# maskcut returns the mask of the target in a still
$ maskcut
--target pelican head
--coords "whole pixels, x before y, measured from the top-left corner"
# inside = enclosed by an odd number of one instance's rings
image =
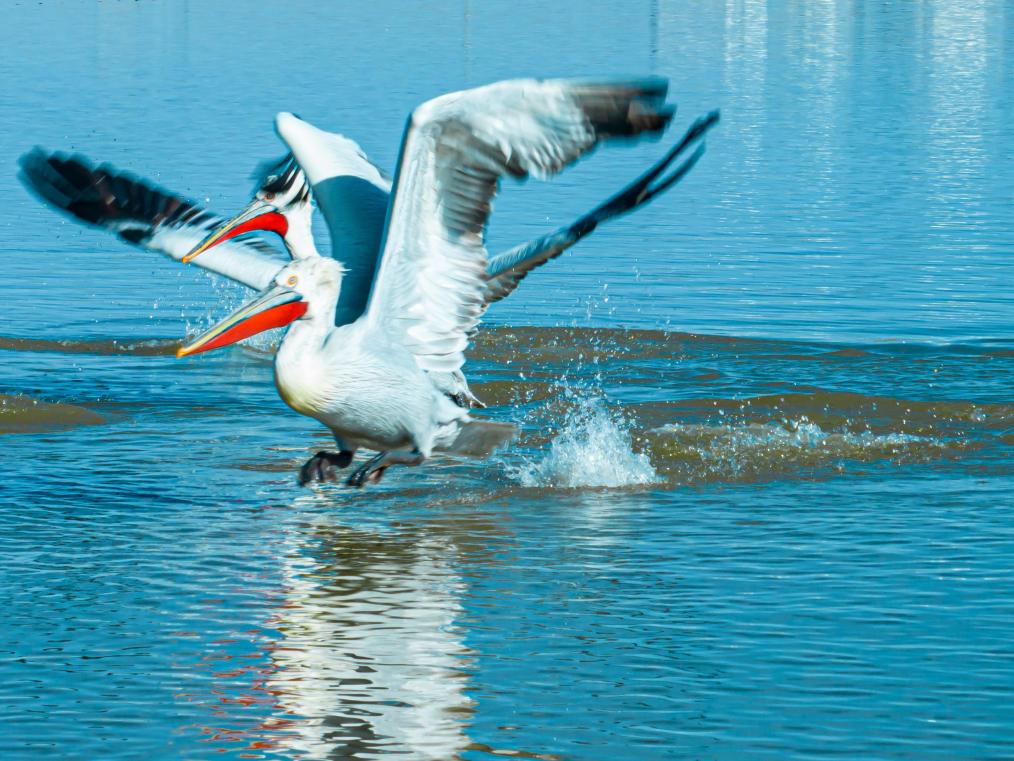
[[[275,277],[272,285],[253,300],[241,307],[210,329],[177,351],[178,358],[226,346],[273,328],[285,327],[298,320],[315,322],[333,328],[333,317],[345,269],[334,259],[316,256],[294,261],[280,270]]]
[[[257,181],[254,197],[243,210],[220,226],[183,258],[184,264],[221,242],[252,232],[274,232],[282,238],[290,255],[295,260],[317,255],[312,236],[312,195],[303,170],[290,154],[280,160],[263,165],[255,174]]]

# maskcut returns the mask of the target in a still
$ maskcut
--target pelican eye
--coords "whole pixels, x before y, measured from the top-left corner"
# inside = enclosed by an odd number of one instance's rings
[[[266,192],[264,195],[264,199],[268,201],[272,201],[275,197],[275,193],[273,192]]]
[[[295,286],[298,281],[298,277],[294,274],[288,276],[285,283],[289,286]]]

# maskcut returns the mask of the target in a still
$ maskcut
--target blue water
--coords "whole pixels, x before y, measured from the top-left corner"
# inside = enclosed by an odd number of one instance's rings
[[[729,3],[479,4],[172,3],[14,4],[5,8],[0,65],[0,253],[5,267],[0,346],[0,758],[257,758],[562,759],[1001,759],[1014,757],[1014,509],[1011,449],[1014,444],[1014,210],[1012,5],[1002,2],[875,4],[859,2]],[[282,108],[357,139],[380,166],[392,168],[405,115],[424,98],[510,76],[666,74],[682,125],[716,106],[723,112],[703,160],[678,188],[634,216],[604,227],[492,309],[466,369],[490,414],[523,426],[518,444],[492,460],[394,470],[374,489],[297,488],[298,464],[329,441],[318,425],[287,410],[273,389],[268,343],[177,361],[172,349],[247,294],[64,220],[23,191],[14,176],[16,158],[35,143],[108,161],[228,213],[244,203],[253,166],[282,152],[270,120]],[[490,229],[495,251],[569,221],[636,176],[666,144],[603,151],[549,183],[505,188]]]

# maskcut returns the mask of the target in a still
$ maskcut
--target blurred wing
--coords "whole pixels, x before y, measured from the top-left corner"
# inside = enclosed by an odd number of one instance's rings
[[[396,335],[413,352],[420,367],[427,370],[453,371],[462,366],[469,333],[478,323],[486,302],[487,262],[484,240],[486,224],[501,176],[551,175],[592,149],[605,138],[662,132],[671,118],[673,109],[664,104],[667,82],[659,78],[639,81],[598,84],[585,82],[514,80],[436,98],[420,106],[411,117],[403,142],[381,263],[367,312],[367,319]]]
[[[85,157],[46,152],[37,148],[20,157],[20,180],[41,199],[80,222],[107,229],[128,243],[165,254],[179,261],[225,220],[194,203],[125,172],[121,172],[107,165],[95,166]],[[267,287],[278,270],[286,264],[286,259],[261,241],[232,239],[221,244],[193,261],[196,265],[258,290]]]
[[[336,325],[351,323],[364,312],[376,271],[392,182],[370,161],[357,143],[341,135],[324,131],[291,114],[281,112],[276,118],[276,129],[299,163],[312,187],[314,197],[329,229],[333,257],[341,262],[346,269],[336,313]]]
[[[719,111],[714,111],[695,121],[678,142],[657,162],[639,177],[610,198],[569,225],[504,252],[492,258],[488,263],[485,301],[488,305],[508,296],[528,273],[558,256],[607,220],[629,213],[646,204],[675,185],[689,172],[704,153],[703,137],[719,120]],[[675,164],[676,160],[696,144],[694,152],[681,163]]]
[[[560,228],[553,232],[520,245],[499,254],[489,261],[488,276],[483,303],[487,306],[510,295],[530,272],[557,257],[574,244],[583,236],[577,233],[573,225]]]

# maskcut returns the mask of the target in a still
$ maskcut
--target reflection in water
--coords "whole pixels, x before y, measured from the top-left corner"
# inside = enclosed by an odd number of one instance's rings
[[[937,4],[932,15],[932,30],[930,44],[928,93],[933,112],[927,122],[927,147],[929,168],[933,181],[927,184],[925,201],[935,254],[924,271],[923,282],[931,283],[940,277],[939,257],[954,257],[949,238],[956,233],[964,239],[978,243],[988,219],[984,211],[981,185],[987,174],[988,150],[985,138],[989,128],[986,122],[987,87],[986,14],[983,2],[958,4]]]
[[[220,670],[214,692],[230,696],[221,702],[254,707],[258,719],[239,729],[235,710],[220,714],[232,727],[206,730],[210,744],[233,749],[284,751],[300,758],[373,758],[390,753],[413,759],[452,759],[469,744],[464,729],[473,704],[465,693],[470,655],[456,626],[464,583],[452,565],[456,556],[454,542],[437,532],[357,529],[323,517],[313,524],[296,523],[286,529],[286,537],[279,543],[280,588],[272,616],[265,624],[256,665],[243,671],[254,679],[231,689],[227,682],[242,672]],[[291,509],[334,509],[333,500],[325,494],[299,497]]]
[[[746,177],[739,189],[740,193],[761,192],[756,176],[764,170],[766,159],[764,152],[763,133],[758,127],[765,109],[764,100],[768,56],[767,33],[768,12],[766,3],[756,1],[726,0],[724,39],[724,81],[737,105],[733,118],[739,126],[738,133],[743,141],[743,167]],[[755,202],[745,195],[746,211],[759,214],[760,198]]]
[[[290,537],[289,552],[282,560],[287,597],[270,624],[282,634],[270,653],[273,669],[267,684],[277,700],[278,717],[292,720],[283,744],[312,758],[342,758],[389,753],[408,753],[419,759],[451,759],[468,743],[462,728],[472,703],[464,693],[468,653],[455,626],[463,583],[452,567],[455,547],[440,537],[367,532],[340,525],[322,525]]]

